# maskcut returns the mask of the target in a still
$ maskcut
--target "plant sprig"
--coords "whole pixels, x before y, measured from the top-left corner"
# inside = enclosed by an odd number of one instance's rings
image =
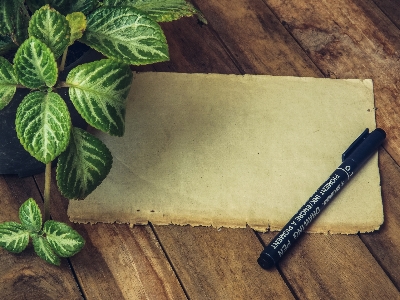
[[[22,204],[19,210],[19,218],[21,223],[13,222],[8,222],[0,223],[0,246],[13,253],[21,253],[27,246],[32,238],[35,253],[40,257],[46,261],[54,265],[60,265],[60,257],[71,257],[80,251],[83,247],[85,242],[82,236],[69,226],[63,223],[51,220],[47,220],[42,226],[42,214],[37,204],[34,199],[30,198]]]
[[[169,60],[169,52],[166,38],[158,22],[173,21],[185,16],[197,14],[202,22],[207,23],[201,13],[185,0],[33,0],[0,1],[0,55],[17,48],[13,61],[0,57],[0,111],[12,101],[18,87],[31,90],[18,106],[15,122],[16,133],[24,149],[40,162],[46,164],[44,198],[44,225],[42,229],[42,215],[35,201],[30,198],[20,208],[20,223],[8,222],[0,224],[0,246],[14,253],[23,251],[31,239],[37,254],[51,264],[60,264],[60,258],[74,255],[84,246],[84,239],[66,224],[50,220],[50,198],[51,164],[57,158],[57,184],[61,194],[70,199],[84,199],[107,177],[112,165],[112,155],[104,143],[86,131],[73,127],[68,106],[58,92],[58,88],[67,88],[72,104],[87,124],[111,135],[120,136],[124,135],[126,101],[133,78],[129,65],[142,65]],[[106,59],[78,65],[69,72],[66,81],[61,81],[59,75],[64,69],[68,48],[76,41],[81,42],[103,54]]]

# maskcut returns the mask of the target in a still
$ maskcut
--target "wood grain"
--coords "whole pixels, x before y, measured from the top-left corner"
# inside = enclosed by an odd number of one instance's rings
[[[149,226],[138,226],[131,229],[128,225],[106,224],[97,224],[95,225],[85,225],[88,246],[82,254],[71,259],[73,265],[76,269],[77,275],[82,283],[82,287],[88,299],[187,299],[175,275],[157,242]],[[85,261],[94,259],[99,263],[92,269]]]
[[[155,226],[156,233],[164,247],[168,247],[167,252],[179,277],[184,284],[186,290],[191,299],[292,299],[291,293],[277,270],[266,272],[257,265],[256,261],[263,248],[251,229],[234,229],[203,227],[171,226]]]
[[[380,151],[381,178],[382,191],[384,210],[384,223],[381,227],[380,230],[369,234],[364,234],[360,235],[362,240],[368,247],[379,263],[384,269],[399,290],[400,290],[400,270],[399,266],[400,258],[400,236],[399,232],[400,224],[400,188],[399,184],[400,180],[400,168],[393,160],[386,151]]]
[[[397,0],[373,0],[374,2],[386,15],[399,29],[400,27],[400,2]]]
[[[303,236],[299,243],[289,250],[290,251],[281,263],[280,268],[292,288],[299,299],[399,299],[399,292],[390,279],[385,274],[379,265],[357,235],[341,236],[327,235],[309,234]]]
[[[258,74],[321,77],[320,73],[302,50],[279,22],[263,1],[259,0],[201,1],[194,1],[209,21],[209,26],[213,27],[215,31],[231,55],[239,65],[239,69],[244,73],[253,74]]]
[[[223,46],[217,38],[211,27],[207,25],[203,25],[194,17],[190,18],[183,18],[174,22],[169,22],[161,24],[169,44],[170,61],[152,65],[156,71],[169,72],[185,72],[189,73],[200,72],[227,74],[239,74],[239,70],[230,56],[230,54]]]
[[[375,101],[377,125],[385,130],[388,136],[385,147],[396,162],[400,163],[400,129],[398,125],[400,121],[400,108],[396,103],[399,99],[400,66],[399,62],[400,56],[400,31],[372,1],[342,0],[333,2],[315,1],[293,1],[265,0],[288,30],[308,54],[325,76],[337,78],[372,78],[374,82]]]
[[[0,249],[0,299],[82,299],[81,295],[67,261],[63,260],[60,267],[54,266],[49,264],[37,256],[33,249],[31,242],[25,251],[19,254],[12,254],[1,248]],[[0,216],[0,222],[11,221],[19,222],[18,213],[19,206],[30,197],[35,197],[38,204],[42,207],[41,197],[32,178],[19,179],[14,176],[0,176],[0,207],[2,208]]]
[[[53,204],[51,214],[54,219],[68,223],[85,238],[86,244],[82,251],[70,259],[86,299],[186,299],[184,292],[150,227],[146,226],[139,226],[132,228],[127,225],[109,224],[74,224],[69,222],[66,212],[68,200],[61,196],[56,186],[53,175],[52,192],[52,198]],[[43,174],[36,177],[40,187],[43,186],[44,178]]]

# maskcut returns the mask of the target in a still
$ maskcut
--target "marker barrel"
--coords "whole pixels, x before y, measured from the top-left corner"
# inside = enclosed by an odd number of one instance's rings
[[[329,177],[318,189],[290,220],[271,242],[265,248],[260,255],[258,261],[259,265],[265,269],[271,268],[279,261],[284,254],[296,241],[311,223],[341,189],[350,178],[377,149],[382,143],[386,136],[383,130],[378,128],[369,134],[366,138],[349,156]]]
[[[358,166],[353,160],[347,160],[342,164],[341,164],[310,198],[298,211],[274,239],[268,245],[261,254],[258,260],[259,265],[266,269],[275,265],[283,255],[295,242],[315,218],[326,206],[337,192],[341,189],[354,173],[353,170]]]

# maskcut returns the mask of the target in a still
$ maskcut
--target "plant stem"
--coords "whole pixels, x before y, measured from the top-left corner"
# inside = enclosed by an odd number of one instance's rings
[[[68,47],[69,48],[68,46],[63,53],[61,61],[59,70],[62,71],[64,70],[66,59],[68,51]]]
[[[44,221],[46,221],[50,219],[50,197],[51,177],[51,162],[47,164],[46,163],[45,175],[45,179],[44,198]]]
[[[26,86],[19,84],[18,85],[17,83],[16,88],[28,88]]]
[[[60,81],[56,87],[56,88],[69,87],[69,85],[64,81]]]

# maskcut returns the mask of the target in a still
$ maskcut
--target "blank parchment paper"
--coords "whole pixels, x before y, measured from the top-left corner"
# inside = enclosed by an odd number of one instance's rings
[[[116,222],[136,224],[185,224],[210,226],[243,227],[247,225],[259,231],[280,229],[320,186],[341,162],[341,155],[365,128],[375,129],[375,117],[372,80],[346,80],[248,75],[153,73],[137,73],[128,100],[126,116],[126,131],[123,138],[113,137],[98,132],[94,133],[105,142],[114,156],[113,167],[109,175],[99,187],[83,201],[70,200],[68,214],[73,222]],[[376,153],[365,166],[351,180],[308,229],[312,232],[351,233],[371,231],[379,228],[383,221],[383,216],[377,155]]]

